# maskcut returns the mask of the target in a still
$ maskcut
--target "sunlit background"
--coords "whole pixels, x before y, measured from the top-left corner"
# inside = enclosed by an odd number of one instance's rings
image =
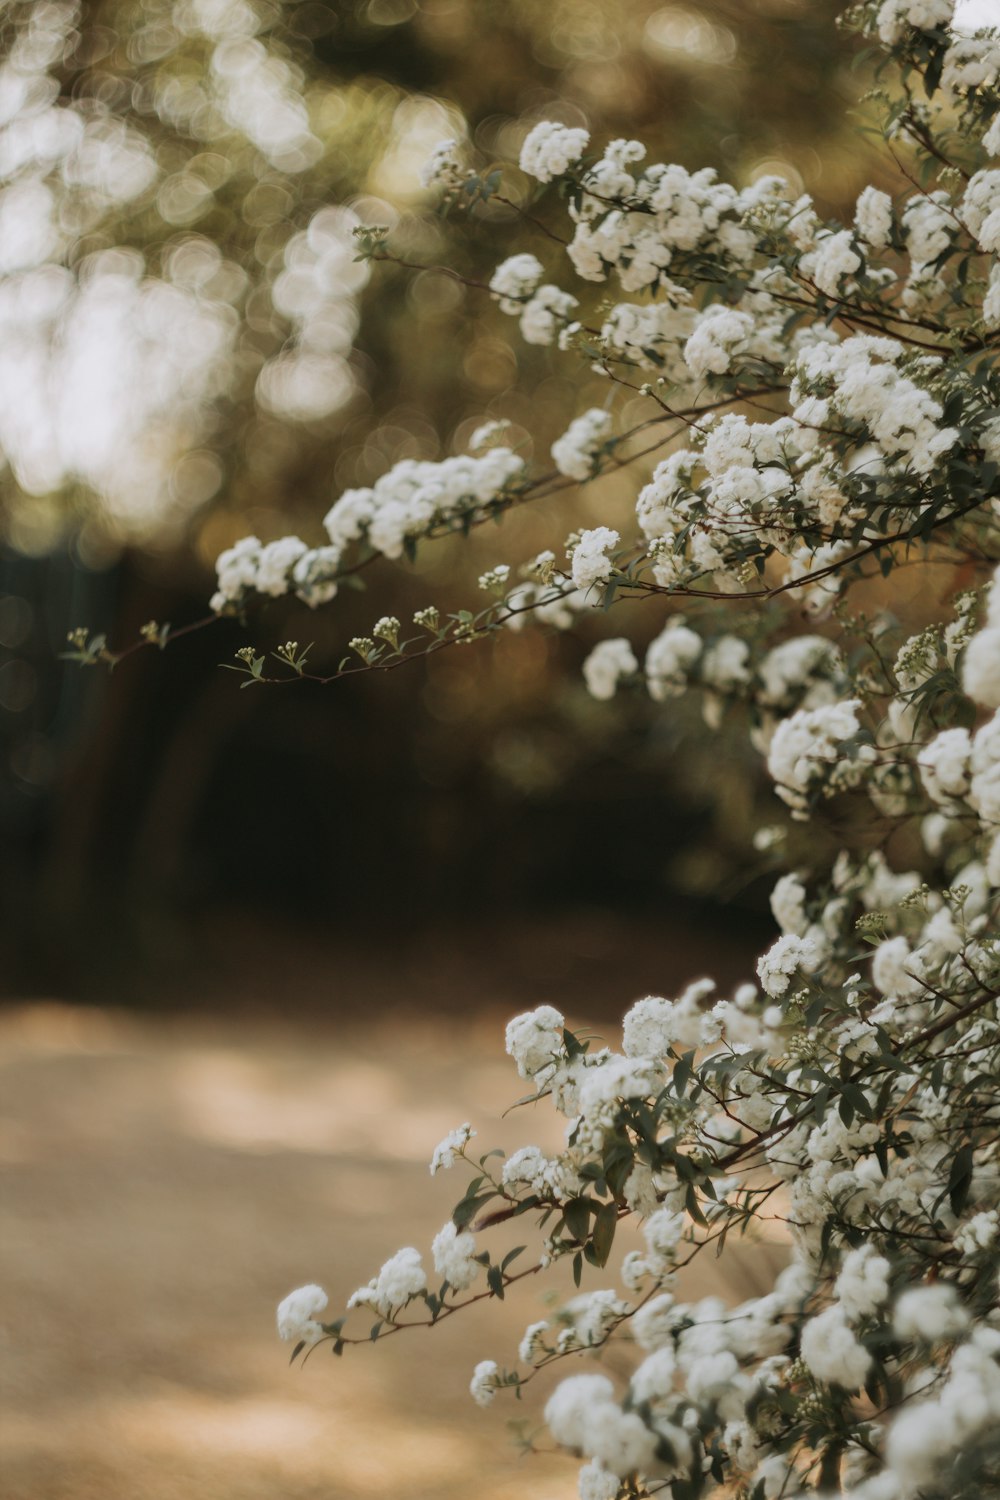
[[[247,641],[316,640],[316,661],[337,661],[348,638],[388,610],[465,603],[480,568],[529,554],[634,495],[634,473],[516,515],[471,548],[441,542],[316,616],[276,601],[246,626],[228,621],[107,673],[61,663],[67,631],[82,624],[123,646],[151,619],[183,625],[205,615],[215,555],[240,535],[320,537],[320,518],[343,488],[370,483],[400,458],[452,454],[486,417],[504,417],[539,464],[575,412],[603,401],[607,387],[557,351],[524,345],[486,297],[440,276],[357,262],[354,227],[385,223],[401,258],[478,278],[524,242],[515,207],[492,203],[465,218],[440,214],[420,183],[420,167],[441,137],[457,137],[478,167],[505,162],[505,195],[521,204],[531,185],[513,168],[523,136],[542,117],[586,125],[596,141],[637,134],[655,154],[744,182],[777,171],[839,215],[886,164],[851,121],[869,79],[835,22],[837,0],[338,0],[9,0],[0,13],[0,724],[0,928],[4,992],[0,1163],[4,1176],[1,1472],[10,1500],[386,1495],[528,1497],[572,1492],[571,1466],[517,1460],[499,1416],[472,1407],[459,1340],[361,1353],[348,1370],[323,1359],[290,1373],[272,1333],[272,1304],[295,1284],[318,1278],[341,1300],[406,1238],[433,1235],[452,1203],[447,1181],[424,1203],[429,1150],[462,1117],[488,1124],[517,1090],[496,1056],[503,1017],[545,999],[606,1029],[638,993],[667,991],[705,966],[733,981],[768,931],[768,866],[745,847],[755,805],[768,796],[736,737],[705,755],[695,707],[594,704],[576,670],[594,637],[525,634],[382,678],[286,693],[244,692],[217,665]],[[531,1292],[482,1335],[477,1357],[502,1356],[538,1308]],[[742,1296],[782,1247],[760,1244],[744,1259]],[[968,24],[997,20],[997,0],[969,0]],[[530,1120],[507,1127],[510,1141],[546,1128]],[[561,281],[559,249],[534,244]],[[640,639],[656,627],[638,618],[622,624]]]

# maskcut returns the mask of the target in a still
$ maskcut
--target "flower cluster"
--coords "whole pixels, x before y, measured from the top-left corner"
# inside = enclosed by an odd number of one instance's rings
[[[767,1500],[846,1495],[855,1500],[973,1500],[999,1483],[1000,1328],[997,1091],[1000,1068],[1000,518],[1000,39],[953,30],[953,0],[859,0],[850,19],[889,52],[880,97],[887,106],[888,174],[860,194],[847,224],[826,220],[812,200],[773,176],[740,188],[676,164],[648,162],[641,143],[619,139],[595,153],[585,130],[544,120],[526,135],[519,167],[542,190],[557,183],[571,228],[563,267],[576,292],[557,287],[534,252],[515,250],[493,271],[488,290],[527,340],[609,379],[609,401],[581,413],[551,448],[558,475],[533,479],[493,425],[475,435],[477,457],[397,465],[371,488],[342,495],[326,518],[329,547],[245,538],[220,558],[220,608],[293,590],[312,603],[331,593],[349,546],[396,558],[417,538],[479,522],[511,501],[569,491],[614,467],[618,509],[601,512],[589,489],[560,564],[553,546],[516,569],[499,562],[480,575],[499,624],[569,629],[635,597],[649,600],[634,641],[618,628],[584,650],[583,681],[597,701],[636,691],[651,714],[673,715],[683,693],[698,693],[708,726],[742,734],[766,771],[767,822],[752,842],[771,878],[775,932],[750,979],[725,994],[708,978],[631,1005],[618,1045],[596,1047],[549,1004],[513,1018],[505,1047],[532,1103],[561,1117],[563,1146],[472,1155],[467,1123],[435,1148],[430,1172],[465,1167],[470,1178],[431,1248],[435,1287],[416,1248],[401,1249],[347,1304],[378,1314],[371,1333],[318,1322],[326,1294],[307,1286],[281,1304],[278,1331],[304,1345],[329,1337],[336,1350],[447,1316],[564,1261],[577,1290],[528,1323],[512,1367],[470,1358],[472,1397],[480,1406],[560,1365],[543,1411],[552,1440],[580,1460],[580,1500],[672,1493],[679,1500],[729,1493]],[[766,1220],[780,1220],[790,1240],[787,1266],[747,1300],[686,1296],[684,1267],[710,1247],[729,1254]],[[367,664],[386,646],[402,654],[399,621],[388,615],[354,645]],[[447,190],[457,168],[449,145],[431,175]],[[567,1363],[615,1347],[605,1373]],[[891,162],[916,157],[887,192]],[[496,1252],[494,1229],[525,1242]],[[436,633],[439,615],[422,610],[417,623]]]

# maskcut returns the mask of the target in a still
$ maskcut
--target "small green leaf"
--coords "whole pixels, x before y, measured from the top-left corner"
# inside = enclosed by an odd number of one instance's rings
[[[952,1212],[956,1215],[960,1215],[968,1198],[971,1186],[974,1161],[973,1147],[968,1143],[961,1147],[953,1160],[949,1176],[948,1195]]]
[[[592,1242],[596,1264],[602,1267],[606,1265],[611,1252],[618,1220],[617,1204],[612,1202],[605,1205],[600,1209],[595,1223]]]
[[[584,1198],[577,1198],[569,1201],[564,1207],[563,1214],[564,1222],[569,1233],[575,1240],[582,1242],[587,1239],[590,1229],[590,1216],[591,1200]]]

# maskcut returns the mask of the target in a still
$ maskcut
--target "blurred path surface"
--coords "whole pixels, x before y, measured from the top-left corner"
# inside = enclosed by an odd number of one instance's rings
[[[293,1287],[316,1279],[331,1293],[330,1317],[400,1244],[416,1243],[424,1254],[465,1184],[457,1172],[427,1178],[429,1152],[450,1128],[468,1118],[479,1128],[478,1145],[558,1144],[559,1128],[548,1113],[518,1111],[499,1127],[497,1117],[523,1090],[501,1047],[504,1015],[338,1021],[143,1016],[35,1004],[0,1013],[0,1406],[0,1491],[7,1500],[310,1500],[404,1495],[410,1500],[540,1500],[575,1495],[575,1466],[557,1456],[518,1457],[505,1423],[532,1410],[502,1396],[484,1413],[468,1397],[471,1366],[482,1357],[512,1363],[523,1326],[543,1314],[542,1285],[531,1278],[504,1304],[478,1308],[429,1333],[419,1330],[332,1360],[324,1347],[292,1370],[274,1332],[274,1304]],[[746,1251],[736,1298],[762,1289],[781,1247],[759,1244]],[[714,1259],[699,1272],[700,1290],[721,1290]]]

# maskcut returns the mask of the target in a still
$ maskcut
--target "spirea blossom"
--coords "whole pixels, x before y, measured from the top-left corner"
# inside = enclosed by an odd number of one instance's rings
[[[548,182],[566,172],[569,166],[578,162],[586,150],[590,136],[585,129],[569,127],[550,121],[540,121],[529,133],[522,145],[519,164],[522,171],[542,182]]]
[[[800,710],[781,723],[776,730],[768,754],[768,769],[777,785],[778,795],[796,811],[804,811],[810,794],[817,792],[827,795],[858,782],[863,774],[865,765],[872,757],[869,747],[865,747],[854,761],[846,754],[846,745],[858,735],[860,727],[858,716],[860,705],[856,699],[810,710]]]
[[[450,1169],[470,1139],[477,1134],[467,1122],[449,1132],[434,1149],[429,1166],[430,1175],[434,1176],[438,1171]]]
[[[498,300],[501,310],[510,314],[520,313],[523,305],[533,295],[543,276],[543,267],[536,257],[529,253],[521,253],[508,258],[495,269],[490,281],[490,289]]]
[[[488,1406],[494,1400],[499,1380],[499,1369],[497,1363],[491,1360],[483,1360],[476,1365],[470,1385],[470,1392],[476,1404],[482,1407]]]
[[[684,690],[688,673],[701,654],[702,648],[701,637],[685,625],[678,617],[667,623],[664,629],[649,645],[645,658],[644,671],[650,696],[656,701],[662,702]]]
[[[758,962],[757,972],[766,994],[774,998],[779,998],[788,992],[792,976],[801,970],[809,971],[814,965],[816,960],[815,947],[811,940],[792,934],[787,934],[777,940]]]
[[[571,570],[573,581],[577,588],[585,590],[610,578],[613,565],[608,553],[619,544],[620,534],[615,530],[602,526],[582,532],[573,550],[571,558]]]
[[[434,147],[430,156],[420,171],[420,179],[423,187],[437,189],[447,193],[452,193],[459,189],[469,175],[469,170],[460,162],[458,142],[452,137],[441,141]]]
[[[448,1221],[435,1237],[432,1246],[432,1251],[435,1269],[458,1292],[470,1286],[477,1277],[482,1268],[475,1259],[477,1248],[474,1235],[466,1231],[459,1231],[453,1223]]]
[[[588,690],[592,697],[604,701],[613,698],[620,680],[638,671],[638,663],[630,643],[624,638],[602,640],[592,651],[584,662],[582,670]]]
[[[684,345],[684,359],[693,377],[702,379],[711,374],[722,375],[730,370],[734,353],[746,345],[753,331],[753,319],[747,314],[730,309],[720,304],[712,304],[700,318],[696,329]]]
[[[801,1339],[801,1356],[806,1365],[820,1380],[842,1386],[847,1390],[856,1390],[863,1384],[872,1364],[872,1357],[851,1331],[845,1318],[844,1311],[837,1303],[804,1324]]]
[[[923,1340],[929,1343],[960,1336],[968,1326],[968,1314],[960,1304],[955,1288],[948,1282],[939,1282],[934,1284],[917,1287],[904,1291],[897,1301],[893,1311],[893,1327],[898,1336]]]
[[[569,477],[582,481],[592,477],[602,447],[612,430],[612,417],[607,411],[593,407],[571,423],[565,434],[554,443],[551,451],[559,472]]]
[[[954,12],[955,0],[884,0],[877,15],[878,34],[885,44],[892,45],[901,40],[907,28],[926,31],[949,25]]]
[[[516,1063],[518,1071],[523,1078],[532,1078],[550,1064],[563,1050],[564,1017],[553,1007],[544,1005],[511,1020],[506,1029],[506,1050]]]
[[[859,239],[873,250],[884,250],[889,241],[893,224],[892,201],[888,195],[880,190],[870,186],[862,191],[857,200],[855,218],[855,227]]]
[[[313,1283],[299,1288],[288,1295],[279,1305],[277,1311],[277,1324],[279,1336],[284,1340],[312,1344],[323,1336],[323,1330],[317,1319],[328,1305],[328,1296],[322,1288]]]
[[[475,1161],[429,1251],[446,1293],[429,1290],[419,1251],[401,1250],[350,1302],[390,1320],[436,1323],[472,1285],[496,1298],[515,1277],[563,1263],[579,1283],[525,1330],[518,1353],[526,1372],[615,1342],[615,1379],[561,1364],[545,1412],[553,1441],[581,1459],[580,1500],[612,1500],[620,1485],[650,1493],[672,1481],[783,1500],[836,1492],[857,1500],[967,1499],[992,1462],[1000,1420],[1000,1297],[993,1081],[1000,1069],[1000,573],[984,589],[1000,506],[1000,396],[987,335],[1000,321],[1000,174],[982,152],[997,144],[997,39],[950,32],[951,0],[864,0],[852,23],[889,41],[887,129],[917,169],[861,191],[849,226],[774,175],[740,188],[707,171],[648,159],[641,143],[619,138],[592,152],[585,131],[544,121],[527,136],[521,166],[540,182],[568,173],[566,252],[512,253],[492,274],[491,293],[528,344],[556,344],[556,359],[584,364],[589,402],[552,448],[559,473],[581,484],[613,467],[613,479],[585,490],[532,473],[501,431],[475,434],[476,457],[399,461],[371,484],[341,493],[325,519],[329,547],[245,538],[221,555],[215,608],[233,615],[263,592],[331,600],[341,577],[376,554],[393,559],[542,496],[570,506],[565,565],[552,548],[475,569],[490,600],[476,614],[419,609],[414,617],[433,649],[537,622],[561,630],[644,596],[642,670],[627,636],[605,631],[582,667],[591,695],[611,700],[624,678],[649,684],[650,744],[694,736],[699,721],[740,729],[770,774],[746,859],[732,851],[733,878],[766,878],[778,934],[731,992],[706,979],[634,1001],[617,1037],[592,1038],[548,1004],[511,1019],[505,1039],[535,1115],[550,1109],[558,1132]],[[755,1226],[776,1218],[789,1242],[749,1297],[695,1294],[682,1269],[710,1245],[724,1253]],[[385,616],[351,643],[366,665],[407,644],[396,616]],[[525,1380],[486,1359],[475,1367],[471,1395],[482,1405]],[[752,760],[739,797],[720,801],[726,850],[754,809]],[[323,1293],[302,1288],[281,1323],[314,1338]],[[437,1145],[430,1172],[457,1165],[472,1132],[464,1124]],[[606,859],[608,839],[656,838],[627,822],[612,835],[588,824],[589,859]],[[697,784],[711,794],[719,769],[706,751]],[[439,178],[447,193],[453,156],[442,146]],[[963,169],[943,171],[937,142]],[[604,405],[589,383],[611,376]]]
[[[848,1323],[855,1323],[869,1316],[886,1303],[889,1296],[890,1263],[886,1258],[875,1253],[869,1245],[850,1251],[845,1256],[834,1288],[836,1299]]]
[[[399,1251],[385,1263],[376,1277],[367,1285],[354,1292],[347,1303],[349,1308],[362,1305],[370,1306],[382,1316],[387,1317],[396,1309],[402,1306],[426,1289],[426,1276],[419,1252],[414,1248],[408,1247]]]

